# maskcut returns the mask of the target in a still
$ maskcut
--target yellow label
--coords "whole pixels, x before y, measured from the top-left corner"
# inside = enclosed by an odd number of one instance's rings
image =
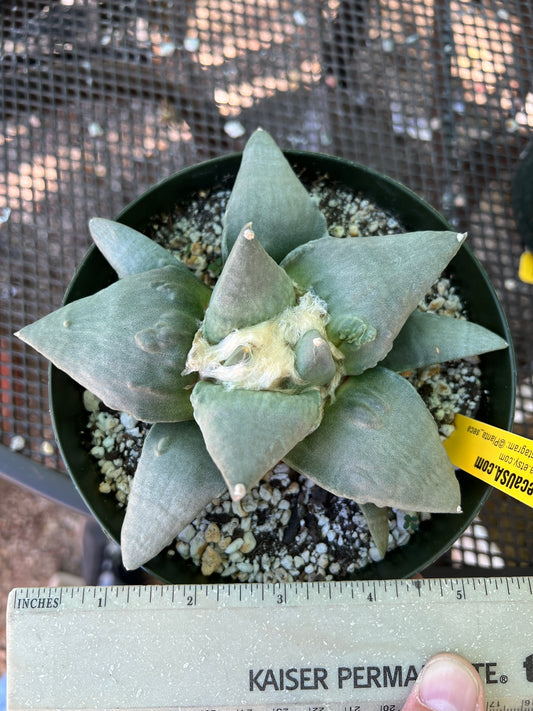
[[[533,441],[507,431],[458,414],[455,419],[456,430],[444,443],[447,453],[454,465],[533,508]]]
[[[522,281],[526,283],[533,284],[533,252],[525,251],[521,256],[519,264],[519,277]]]

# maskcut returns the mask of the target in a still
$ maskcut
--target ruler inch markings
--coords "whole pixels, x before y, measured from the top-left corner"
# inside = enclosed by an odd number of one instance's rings
[[[528,664],[533,655],[533,585],[531,576],[505,578],[368,581],[256,584],[125,586],[70,588],[15,588],[8,602],[8,709],[42,711],[46,709],[111,708],[122,711],[157,708],[161,711],[343,711],[383,711],[384,705],[400,708],[424,662],[437,651],[460,652],[479,668],[487,695],[487,711],[533,711],[533,682]]]

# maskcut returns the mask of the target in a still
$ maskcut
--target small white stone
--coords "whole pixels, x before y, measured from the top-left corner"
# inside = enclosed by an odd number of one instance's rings
[[[244,518],[248,516],[248,514],[243,508],[241,502],[241,500],[233,500],[231,503],[233,513],[241,518]]]
[[[320,555],[317,561],[318,566],[325,569],[328,565],[330,561],[329,562],[329,557],[327,554],[324,554]]]
[[[175,51],[176,47],[173,42],[165,42],[160,45],[159,50],[159,56],[164,57],[168,57],[173,55]]]
[[[375,546],[371,546],[369,549],[369,555],[372,561],[377,562],[383,560],[383,557]]]
[[[10,442],[10,449],[13,451],[20,451],[25,447],[26,443],[25,438],[19,435],[14,435],[16,436],[13,436]]]
[[[234,539],[231,544],[226,547],[225,552],[228,556],[232,556],[230,555],[235,552],[240,550],[240,549],[243,544],[243,538],[239,537],[235,539]]]
[[[225,551],[232,541],[231,536],[227,536],[223,538],[222,538],[219,543],[218,545],[220,549],[220,550]]]
[[[282,567],[279,567],[274,570],[277,581],[282,582],[292,582],[293,580],[292,576],[290,575],[289,571]]]
[[[184,43],[184,47],[186,51],[193,52],[197,51],[199,47],[200,42],[198,37],[191,36],[185,38]]]
[[[301,546],[304,542],[308,536],[308,533],[304,528],[296,537],[295,541],[297,546]]]
[[[455,429],[454,425],[448,424],[442,424],[439,429],[440,433],[446,437],[448,437],[452,434]]]
[[[240,526],[243,532],[246,532],[250,530],[252,526],[252,520],[250,516],[241,519],[241,524]]]
[[[281,559],[280,564],[285,570],[290,571],[293,567],[293,557],[289,555],[286,555]]]
[[[108,460],[105,460],[101,465],[100,467],[101,471],[104,475],[110,475],[111,477],[111,473],[114,472],[114,466],[112,462]]]
[[[89,412],[94,412],[98,411],[100,402],[99,398],[89,391],[85,390],[83,394],[83,402],[85,409]]]
[[[117,418],[111,416],[107,418],[106,417],[105,426],[105,430],[106,432],[110,432],[114,430],[119,426],[120,422]]]
[[[237,563],[236,566],[238,570],[244,573],[252,573],[254,569],[254,567],[252,563],[245,561],[239,563]]]
[[[411,537],[409,531],[405,530],[401,531],[397,531],[395,528],[392,533],[393,538],[397,541],[398,545],[403,545],[407,543]],[[397,533],[397,535],[396,536],[393,534]]]
[[[237,567],[234,565],[230,565],[222,571],[221,576],[223,577],[227,577],[233,575],[237,572]]]
[[[259,488],[259,495],[262,500],[266,501],[270,501],[272,497],[272,493],[270,489],[263,485]]]
[[[236,564],[243,561],[245,556],[241,553],[240,549],[232,552],[229,556],[229,561],[232,563]]]
[[[262,555],[261,560],[261,566],[264,571],[269,571],[271,567],[271,559],[269,555],[265,553],[265,554]]]
[[[195,528],[192,524],[188,524],[181,532],[178,536],[178,539],[187,543],[189,543],[193,539],[197,532]]]
[[[232,138],[240,138],[245,134],[246,130],[240,121],[235,120],[231,120],[226,122],[224,126],[224,132]]]
[[[130,414],[125,412],[121,412],[120,417],[120,421],[123,426],[127,431],[132,429],[137,425],[137,420]]]
[[[250,553],[256,546],[256,539],[254,535],[251,531],[247,531],[243,537],[243,542],[241,548],[240,546],[240,551],[244,554]]]
[[[115,445],[115,439],[110,436],[106,436],[102,442],[102,447],[104,447],[108,452],[112,450]]]
[[[186,560],[190,558],[190,548],[188,544],[184,541],[178,541],[176,545],[176,549],[179,554]]]
[[[283,510],[283,511],[280,517],[280,523],[282,526],[286,526],[289,522],[291,517],[291,511],[289,510]]]
[[[96,122],[91,122],[88,127],[88,131],[90,136],[93,137],[98,137],[103,136],[104,132],[101,126]]]
[[[190,551],[192,557],[200,559],[203,553],[207,547],[207,543],[204,536],[202,532],[198,532],[190,542]]]
[[[238,526],[239,528],[239,520],[236,518],[232,518],[229,522],[223,525],[222,529],[223,533],[228,534],[226,535],[232,536],[233,533]]]
[[[257,504],[252,495],[249,492],[240,502],[242,509],[247,513],[251,513],[257,509]]]

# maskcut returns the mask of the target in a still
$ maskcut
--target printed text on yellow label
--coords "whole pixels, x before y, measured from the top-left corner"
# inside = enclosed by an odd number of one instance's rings
[[[507,431],[458,414],[455,419],[456,431],[443,443],[453,464],[533,508],[533,441]]]

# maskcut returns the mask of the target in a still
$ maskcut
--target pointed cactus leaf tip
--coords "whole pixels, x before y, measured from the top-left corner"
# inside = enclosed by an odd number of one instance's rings
[[[337,371],[337,368],[329,346],[326,340],[322,337],[318,331],[313,329],[304,334],[295,346],[295,361],[296,369],[302,380],[308,383],[319,387],[323,386],[332,381]]]
[[[247,492],[246,486],[242,483],[236,483],[233,487],[230,492],[231,497],[233,501],[237,502],[243,499]]]

